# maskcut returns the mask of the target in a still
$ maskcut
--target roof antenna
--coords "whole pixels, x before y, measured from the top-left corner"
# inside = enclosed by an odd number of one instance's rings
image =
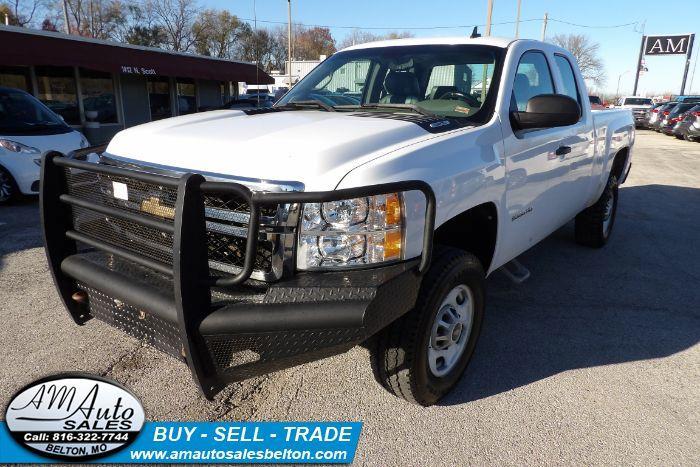
[[[471,40],[472,39],[481,37],[481,35],[482,34],[478,33],[478,26],[475,26],[470,36]]]

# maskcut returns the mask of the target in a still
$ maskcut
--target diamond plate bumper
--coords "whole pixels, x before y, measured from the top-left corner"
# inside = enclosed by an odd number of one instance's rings
[[[188,365],[196,383],[206,397],[211,398],[227,384],[233,382],[344,352],[365,340],[412,308],[421,283],[421,274],[429,267],[435,214],[435,200],[431,188],[423,182],[413,181],[327,192],[259,193],[235,183],[208,182],[197,174],[187,174],[177,178],[88,163],[49,154],[44,157],[42,169],[41,213],[47,259],[55,284],[68,311],[78,325],[97,318],[175,357]],[[420,190],[427,199],[423,255],[419,258],[379,268],[296,274],[273,284],[250,280],[254,264],[261,206],[283,203],[319,202],[409,190]],[[251,209],[245,248],[244,266],[236,275],[212,276],[208,262],[204,195],[212,192],[232,193],[243,198]],[[168,210],[168,219],[159,219],[150,212],[142,213],[70,196],[66,176],[66,170],[91,171],[107,176],[128,177],[178,192],[173,212]],[[115,244],[113,236],[96,238],[78,230],[75,208],[109,219],[117,218],[172,235],[171,264],[141,255],[128,244]]]

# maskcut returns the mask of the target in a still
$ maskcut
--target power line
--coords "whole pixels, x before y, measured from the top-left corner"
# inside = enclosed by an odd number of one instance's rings
[[[292,25],[310,27],[320,27],[332,29],[349,29],[372,30],[425,30],[448,29],[460,29],[478,27],[485,27],[486,24],[455,25],[451,26],[444,25],[438,26],[428,26],[378,27],[351,26],[347,25],[329,25],[300,23],[294,23]],[[257,19],[257,22],[271,24],[287,24],[287,22],[266,20]],[[500,25],[515,24],[517,21],[507,21],[503,22],[492,23],[492,25]],[[538,17],[530,19],[520,20],[521,22],[542,21]],[[251,18],[239,18],[241,21],[253,21]]]
[[[550,21],[561,23],[578,27],[598,29],[609,29],[625,27],[636,25],[640,22],[636,21],[628,23],[614,25],[586,25],[570,22],[563,20],[549,18],[549,22]]]
[[[448,25],[426,26],[380,26],[338,25],[332,25],[301,23],[292,23],[297,26],[314,27],[319,27],[333,29],[349,29],[372,30],[429,30],[452,29],[461,29],[477,27],[485,27],[487,24]],[[639,24],[638,21],[614,25],[588,25],[556,19],[549,17],[548,21],[556,22],[568,25],[585,28],[596,29],[610,29],[627,27]],[[269,24],[275,24],[284,25],[288,22],[257,19],[257,22]],[[492,22],[492,25],[505,25],[516,24],[517,21]],[[520,19],[520,22],[535,22],[542,21],[541,18]],[[243,21],[254,21],[254,19],[248,18],[238,18]]]

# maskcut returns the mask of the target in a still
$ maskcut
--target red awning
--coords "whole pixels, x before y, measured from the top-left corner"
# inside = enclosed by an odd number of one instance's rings
[[[65,34],[31,30],[14,27],[0,27],[0,65],[76,66],[113,73],[166,76],[224,81],[245,82],[251,84],[274,84],[274,79],[256,66],[252,64],[181,53],[170,52],[152,48],[141,47],[71,36]]]

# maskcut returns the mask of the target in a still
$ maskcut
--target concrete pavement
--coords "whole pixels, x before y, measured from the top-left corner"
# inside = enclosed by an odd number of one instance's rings
[[[640,130],[629,180],[621,189],[617,222],[611,243],[601,250],[584,249],[573,242],[573,224],[567,225],[520,258],[533,274],[523,285],[512,285],[498,272],[489,277],[485,325],[473,361],[455,391],[438,406],[423,409],[388,395],[373,379],[366,350],[358,347],[346,354],[230,386],[212,404],[198,395],[185,366],[94,320],[83,327],[74,326],[59,303],[46,266],[38,224],[37,203],[31,199],[10,207],[0,207],[0,318],[0,401],[5,401],[22,386],[45,374],[78,370],[110,376],[127,385],[141,398],[150,420],[362,420],[364,426],[356,458],[357,465],[617,464],[700,465],[700,220],[700,145]]]

